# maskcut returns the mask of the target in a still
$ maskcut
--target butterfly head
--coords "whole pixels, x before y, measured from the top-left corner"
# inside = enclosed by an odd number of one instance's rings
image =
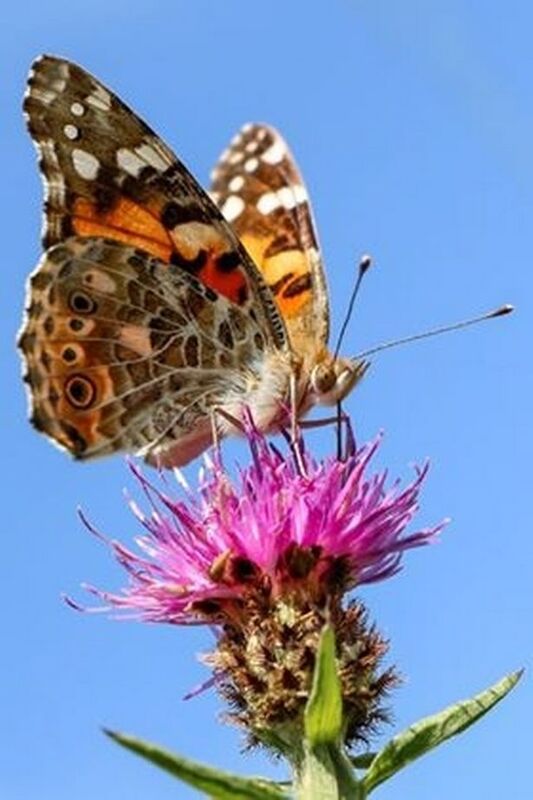
[[[310,379],[311,391],[315,403],[319,405],[334,405],[342,400],[348,395],[363,376],[368,368],[368,362],[352,359],[331,356],[316,364],[312,370]]]

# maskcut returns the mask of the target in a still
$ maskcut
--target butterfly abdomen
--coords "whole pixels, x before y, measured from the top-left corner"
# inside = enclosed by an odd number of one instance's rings
[[[273,350],[265,352],[263,357],[252,362],[246,370],[235,374],[235,382],[229,384],[228,389],[222,398],[221,406],[229,417],[240,420],[249,412],[257,428],[264,432],[277,429],[288,417],[290,406],[290,383],[294,371],[293,356],[287,352]],[[224,433],[235,433],[235,426],[226,420],[221,426]]]

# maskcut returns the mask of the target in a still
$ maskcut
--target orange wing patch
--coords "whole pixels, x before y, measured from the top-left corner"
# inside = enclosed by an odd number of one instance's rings
[[[302,316],[306,309],[311,310],[313,299],[312,293],[313,287],[307,254],[299,249],[284,250],[271,256],[267,255],[271,241],[266,238],[260,239],[250,234],[240,237],[244,245],[254,260],[261,268],[263,274],[276,299],[277,305],[284,318],[289,320]]]
[[[123,197],[119,197],[111,209],[101,212],[94,203],[85,198],[76,198],[71,221],[73,232],[83,237],[100,236],[119,241],[126,245],[140,248],[165,262],[178,264],[195,275],[205,284],[238,305],[242,305],[248,297],[246,277],[239,268],[241,260],[237,253],[228,249],[228,244],[212,225],[198,222],[184,223],[169,231],[151,210]]]
[[[124,197],[119,198],[115,205],[108,211],[100,212],[95,203],[84,197],[79,197],[74,201],[71,223],[74,232],[81,236],[101,236],[120,241],[128,245],[140,248],[165,261],[169,261],[172,250],[172,242],[168,233],[162,225],[149,210]]]

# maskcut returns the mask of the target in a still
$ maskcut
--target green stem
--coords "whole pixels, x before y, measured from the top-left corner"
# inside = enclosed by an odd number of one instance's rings
[[[365,793],[361,783],[356,780],[350,762],[340,748],[332,745],[321,745],[313,748],[307,746],[303,758],[295,770],[294,788],[296,800],[364,800]]]

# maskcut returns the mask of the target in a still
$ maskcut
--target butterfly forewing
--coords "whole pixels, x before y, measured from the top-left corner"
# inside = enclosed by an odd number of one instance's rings
[[[221,157],[212,175],[212,195],[261,271],[275,297],[279,309],[285,320],[294,350],[303,354],[327,345],[329,322],[328,299],[318,243],[306,189],[291,153],[279,133],[269,126],[258,124],[244,126]]]
[[[44,245],[48,247],[72,235],[108,237],[142,249],[166,262],[178,265],[239,306],[253,309],[277,347],[284,347],[286,340],[284,327],[268,289],[237,237],[213,203],[184,166],[154,132],[108,89],[76,64],[50,56],[43,56],[33,64],[24,105],[30,132],[39,150],[46,189]]]

